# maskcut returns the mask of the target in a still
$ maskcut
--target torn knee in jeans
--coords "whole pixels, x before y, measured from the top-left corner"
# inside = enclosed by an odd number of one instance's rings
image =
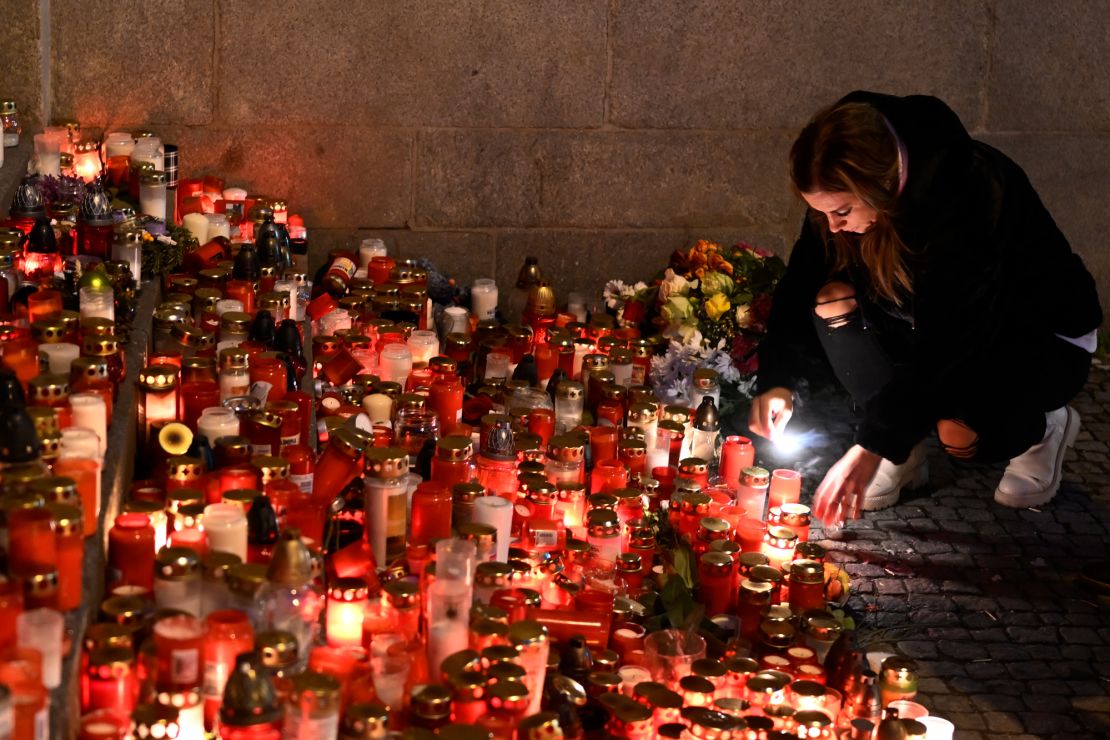
[[[971,459],[977,454],[979,437],[977,433],[960,420],[954,419],[944,419],[937,423],[938,438],[946,453],[957,459]]]
[[[814,310],[816,316],[823,320],[827,328],[831,330],[841,328],[849,324],[858,314],[858,304],[856,299],[854,286],[848,283],[837,281],[827,283],[818,293]]]

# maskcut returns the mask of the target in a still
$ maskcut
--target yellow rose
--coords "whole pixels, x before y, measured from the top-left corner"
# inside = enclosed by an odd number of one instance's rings
[[[731,304],[727,296],[723,293],[716,293],[706,300],[704,305],[706,313],[711,320],[717,320],[731,309]]]

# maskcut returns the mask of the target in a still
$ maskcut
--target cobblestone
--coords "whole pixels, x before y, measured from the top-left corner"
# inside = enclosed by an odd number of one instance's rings
[[[1061,489],[1053,501],[1034,509],[1010,510],[993,503],[993,491],[1004,465],[970,465],[948,459],[930,442],[930,486],[886,510],[866,514],[865,519],[821,540],[854,580],[847,608],[859,624],[858,643],[915,658],[919,666],[921,699],[933,713],[955,722],[957,739],[1110,737],[1110,600],[1083,589],[1075,577],[1084,563],[1107,558],[1110,551],[1110,369],[1095,365],[1085,392],[1073,404],[1082,414],[1083,427],[1076,444],[1067,456]],[[820,389],[805,410],[813,426],[829,431],[830,441],[817,452],[819,458],[802,468],[810,495],[827,468],[851,442],[850,405],[838,391]],[[824,534],[815,526],[814,540]]]

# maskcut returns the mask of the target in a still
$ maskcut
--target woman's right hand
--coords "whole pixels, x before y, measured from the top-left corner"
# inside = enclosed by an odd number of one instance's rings
[[[793,406],[793,394],[791,390],[783,387],[775,387],[753,398],[749,422],[749,430],[753,433],[771,440],[778,438],[783,432],[787,423],[792,416]]]

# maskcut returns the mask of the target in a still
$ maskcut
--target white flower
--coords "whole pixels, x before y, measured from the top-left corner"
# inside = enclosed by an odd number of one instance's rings
[[[155,238],[158,242],[169,245],[176,245],[176,241],[167,235],[160,235]]]
[[[647,286],[644,282],[638,282],[631,286],[620,280],[610,280],[606,284],[603,290],[603,296],[609,309],[614,309],[633,297]]]
[[[738,305],[735,313],[737,326],[743,329],[749,328],[752,320],[750,307],[747,305]]]
[[[697,280],[691,281],[677,274],[673,269],[669,268],[665,271],[663,280],[660,285],[659,290],[659,300],[664,302],[673,294],[684,295],[697,287]]]

